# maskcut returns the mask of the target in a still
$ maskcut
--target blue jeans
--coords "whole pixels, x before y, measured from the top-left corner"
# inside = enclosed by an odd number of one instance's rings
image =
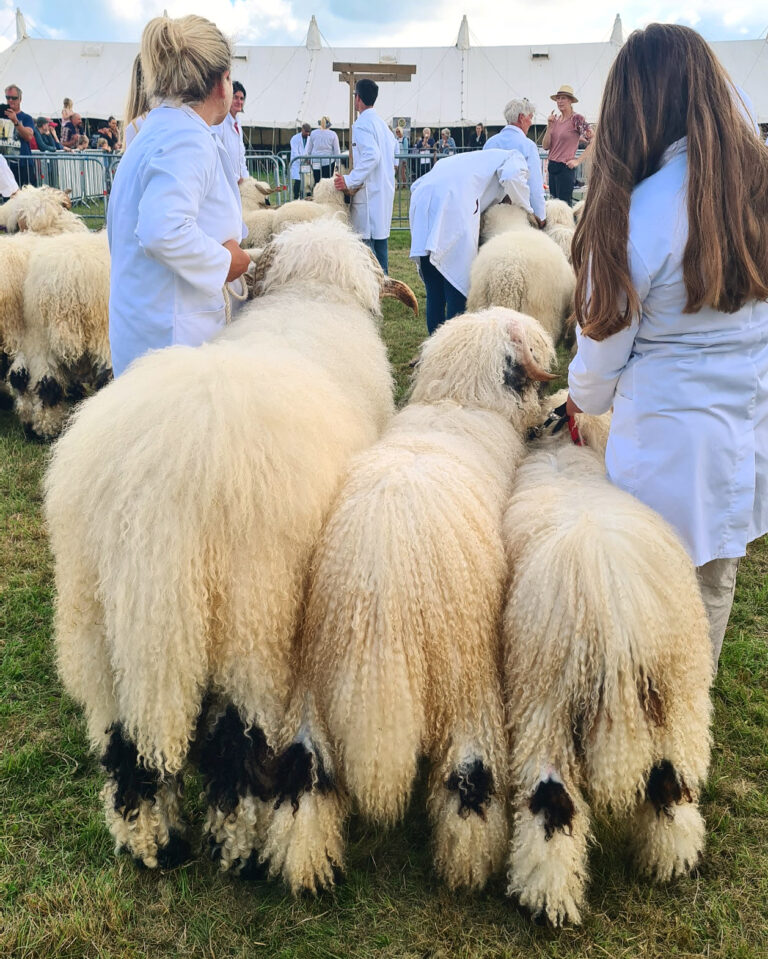
[[[466,297],[447,280],[430,261],[429,256],[420,256],[420,268],[426,291],[426,319],[428,331],[431,334],[446,320],[464,312],[466,308]]]
[[[370,238],[362,240],[373,252],[382,268],[385,274],[388,274],[388,239],[374,239]]]

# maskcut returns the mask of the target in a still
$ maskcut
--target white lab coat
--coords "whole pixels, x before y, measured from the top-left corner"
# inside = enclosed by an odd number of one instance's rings
[[[508,125],[497,134],[489,138],[484,145],[483,150],[494,149],[517,150],[525,157],[529,171],[529,185],[532,210],[540,220],[546,219],[546,212],[541,159],[539,153],[538,146],[520,128],[513,125]]]
[[[316,128],[311,133],[308,139],[306,153],[311,156],[320,155],[318,156],[338,157],[340,154],[340,147],[338,137],[335,131],[328,129]],[[323,160],[316,159],[312,161],[312,168],[319,171],[322,167]],[[328,160],[326,165],[334,161]]]
[[[292,180],[301,180],[301,169],[300,171],[301,162],[300,158],[306,154],[309,137],[305,141],[301,132],[299,132],[292,137],[290,141],[290,171]]]
[[[140,130],[147,115],[140,115],[132,119],[126,126],[124,130],[123,148],[123,152],[125,152]]]
[[[409,216],[412,240],[410,256],[413,260],[429,254],[430,261],[449,282],[464,295],[468,296],[471,265],[478,252],[481,213],[508,195],[514,202],[531,211],[528,190],[528,167],[524,155],[514,150],[484,150],[455,155],[440,159],[432,170],[412,184]]]
[[[229,112],[223,122],[211,128],[221,140],[225,148],[236,181],[249,178],[249,173],[245,158],[245,150],[242,126]]]
[[[359,115],[352,128],[353,169],[344,177],[347,187],[351,189],[361,188],[353,195],[350,208],[351,223],[356,232],[365,239],[387,239],[390,233],[395,189],[394,167],[395,137],[385,123],[372,108],[368,108]]]
[[[19,187],[7,162],[4,156],[0,153],[0,193],[7,198],[19,190]]]
[[[174,344],[200,345],[225,325],[223,288],[232,257],[222,244],[229,240],[241,241],[242,231],[240,197],[231,172],[227,176],[223,166],[229,162],[221,141],[191,108],[164,103],[149,112],[140,135],[123,157],[116,174],[108,208],[107,226],[111,257],[109,324],[114,375],[122,373],[131,361],[149,351]]]
[[[569,386],[573,401],[586,412],[597,414],[615,408],[605,461],[610,480],[657,511],[678,531],[695,565],[700,566],[711,560],[743,556],[747,543],[768,531],[768,304],[752,301],[731,315],[707,307],[694,314],[683,314],[686,296],[681,263],[688,233],[686,196],[687,146],[685,138],[668,149],[660,169],[633,189],[630,209],[628,254],[632,281],[642,303],[642,314],[630,327],[599,342],[583,337],[577,328],[578,353],[570,365]]]

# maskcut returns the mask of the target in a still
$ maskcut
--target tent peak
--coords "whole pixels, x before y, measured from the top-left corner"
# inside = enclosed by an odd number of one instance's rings
[[[17,7],[15,16],[16,20],[16,38],[17,42],[28,38],[25,20],[20,8]]]
[[[624,42],[623,27],[620,14],[617,13],[614,22],[610,39],[611,43],[621,46]]]
[[[322,45],[319,28],[314,14],[313,13],[309,24],[306,42],[307,49],[314,50],[320,50]]]
[[[461,23],[456,43],[456,47],[461,50],[468,50],[470,46],[469,27],[466,13],[464,14]]]

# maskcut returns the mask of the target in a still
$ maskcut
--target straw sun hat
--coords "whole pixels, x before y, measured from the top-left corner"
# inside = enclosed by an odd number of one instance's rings
[[[570,98],[573,103],[579,102],[577,97],[575,95],[572,86],[563,84],[558,89],[557,93],[551,95],[550,99],[555,100],[559,95],[564,95]]]

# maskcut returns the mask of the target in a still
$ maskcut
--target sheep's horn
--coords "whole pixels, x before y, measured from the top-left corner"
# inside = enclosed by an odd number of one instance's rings
[[[527,341],[524,329],[516,323],[512,323],[509,327],[511,341],[519,348],[518,362],[529,379],[539,382],[551,381],[556,378],[556,374],[550,373],[538,364],[534,358],[532,351]]]
[[[415,295],[408,285],[402,282],[385,276],[382,283],[380,297],[392,297],[396,298],[412,309],[415,315],[419,316],[418,302]]]
[[[276,189],[268,188],[263,187],[260,183],[256,182],[255,186],[257,190],[265,196],[268,196],[277,191]]]

